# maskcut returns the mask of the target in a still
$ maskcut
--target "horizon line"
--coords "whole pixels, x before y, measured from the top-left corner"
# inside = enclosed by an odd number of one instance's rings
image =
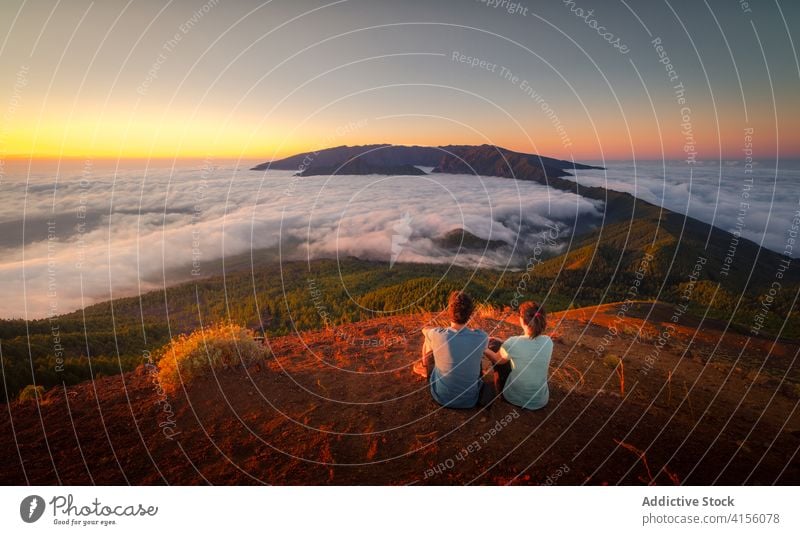
[[[354,147],[384,145],[388,146],[425,147],[468,146],[482,146],[486,145],[524,154],[531,154],[574,162],[583,161],[601,162],[612,161],[686,161],[685,154],[671,155],[655,155],[649,154],[642,156],[628,155],[627,157],[594,155],[579,156],[573,155],[564,156],[551,154],[538,154],[487,143],[477,144],[458,144],[454,143],[434,145],[416,144],[368,143],[367,144],[341,145],[305,149],[300,151],[274,155],[271,160],[266,153],[252,154],[242,154],[224,153],[214,154],[194,153],[174,155],[157,154],[153,155],[132,153],[119,155],[59,154],[46,153],[40,154],[18,154],[0,155],[0,163],[9,162],[26,161],[31,162],[42,161],[172,161],[205,159],[218,160],[232,160],[243,161],[248,160],[273,161],[304,154],[341,147]],[[750,158],[754,161],[785,161],[800,160],[800,153],[787,155],[761,155],[745,156],[739,152],[734,154],[724,154],[719,157],[707,158],[696,157],[697,162],[738,161]]]

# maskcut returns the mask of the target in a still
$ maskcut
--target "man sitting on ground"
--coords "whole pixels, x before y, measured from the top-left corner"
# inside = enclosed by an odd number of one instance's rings
[[[414,372],[426,378],[430,384],[431,395],[436,402],[448,408],[472,408],[478,404],[483,383],[482,379],[481,360],[488,343],[488,336],[483,330],[471,329],[465,327],[475,307],[470,296],[463,292],[456,291],[449,296],[448,309],[451,323],[449,328],[439,327],[423,329],[424,342],[421,361],[414,366]]]

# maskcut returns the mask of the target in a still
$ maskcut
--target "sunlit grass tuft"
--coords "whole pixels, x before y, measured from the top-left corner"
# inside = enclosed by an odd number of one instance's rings
[[[43,386],[27,385],[20,393],[18,397],[19,401],[33,401],[40,400],[44,394],[45,390]]]
[[[253,332],[241,326],[227,323],[220,323],[197,330],[190,334],[175,338],[162,349],[159,361],[159,380],[163,388],[169,392],[176,392],[182,384],[190,383],[198,377],[210,375],[214,372],[235,368],[245,368],[257,363],[262,363],[269,354],[268,349],[253,339]]]

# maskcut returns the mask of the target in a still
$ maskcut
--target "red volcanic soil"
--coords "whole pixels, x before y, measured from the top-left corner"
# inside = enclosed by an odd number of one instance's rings
[[[614,304],[551,315],[550,324],[556,341],[551,370],[551,401],[545,409],[535,412],[518,409],[499,399],[482,410],[447,410],[432,402],[425,382],[410,372],[421,346],[420,325],[438,320],[430,315],[386,317],[346,326],[337,331],[306,333],[269,340],[275,357],[248,370],[230,370],[195,382],[164,404],[151,377],[143,370],[49,391],[41,402],[16,402],[0,408],[0,484],[505,484],[800,484],[798,393],[798,345],[725,332],[725,325],[682,315],[676,329],[669,329],[675,306],[640,302],[620,320]],[[498,338],[518,333],[516,327],[492,316],[472,321]],[[671,336],[649,365],[660,334],[669,330]],[[169,417],[173,439],[161,431]]]

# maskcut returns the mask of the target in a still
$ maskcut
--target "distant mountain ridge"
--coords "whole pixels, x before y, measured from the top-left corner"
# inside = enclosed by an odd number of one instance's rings
[[[503,161],[509,160],[507,167],[512,167],[524,159],[528,169],[537,169],[538,176],[545,177],[571,176],[567,169],[602,169],[602,168],[531,154],[520,153],[490,145],[473,146],[469,145],[450,145],[434,147],[376,144],[359,146],[341,146],[293,155],[287,158],[261,163],[250,170],[296,170],[299,176],[326,174],[401,174],[392,172],[393,169],[413,166],[434,167],[434,172],[466,174],[482,174],[464,164],[464,160],[474,160],[477,154],[484,162],[487,158],[496,163],[495,167],[499,169]],[[374,172],[370,173],[361,172],[366,169]],[[494,173],[490,176],[507,176]]]
[[[340,165],[311,165],[295,175],[304,177],[313,176],[352,175],[372,175],[376,174],[380,175],[411,176],[426,175],[427,173],[416,166],[408,164],[390,165],[378,165],[370,163],[360,158],[354,158]]]
[[[435,167],[440,161],[443,155],[443,149],[459,148],[455,146],[441,147],[406,146],[382,144],[373,144],[358,146],[340,146],[302,153],[278,160],[268,161],[255,166],[251,170],[265,170],[269,169],[284,170],[295,170],[301,173],[306,169],[312,167],[337,167],[347,164],[348,161],[358,159],[367,164],[378,167],[404,165],[417,165],[429,167]]]

